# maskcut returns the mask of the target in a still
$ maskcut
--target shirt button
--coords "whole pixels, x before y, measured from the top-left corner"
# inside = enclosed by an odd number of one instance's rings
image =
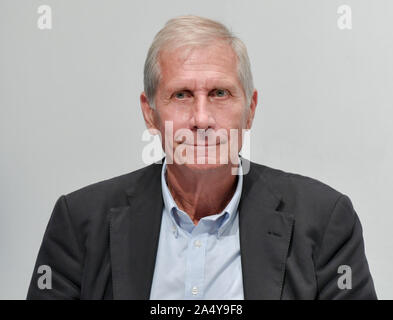
[[[193,295],[197,295],[198,293],[199,292],[197,287],[195,285],[192,289],[192,293]]]
[[[194,242],[194,246],[198,248],[202,246],[202,245],[201,241],[197,240]]]
[[[178,231],[175,225],[172,226],[172,231],[175,237],[177,238],[178,236]]]

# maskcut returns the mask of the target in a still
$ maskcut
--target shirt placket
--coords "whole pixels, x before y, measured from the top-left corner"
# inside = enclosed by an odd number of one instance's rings
[[[203,299],[204,293],[204,285],[206,253],[206,249],[207,235],[199,232],[193,232],[190,236],[188,245],[187,254],[185,282],[185,299],[194,300]]]

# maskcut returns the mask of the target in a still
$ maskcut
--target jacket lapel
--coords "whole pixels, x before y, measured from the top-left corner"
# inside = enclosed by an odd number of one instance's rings
[[[151,168],[146,168],[139,180],[135,181],[134,186],[127,191],[129,206],[111,209],[110,218],[110,248],[112,267],[113,297],[117,299],[145,300],[149,299],[155,265],[161,223],[163,204],[161,188],[161,173],[162,165],[152,163]]]
[[[281,299],[282,293],[286,262],[294,221],[293,215],[287,212],[281,212],[277,210],[282,198],[279,194],[273,192],[269,185],[268,178],[255,169],[256,164],[251,163],[250,172],[244,176],[242,195],[239,205],[239,218],[240,240],[244,296],[245,299]],[[249,162],[243,158],[242,162]]]

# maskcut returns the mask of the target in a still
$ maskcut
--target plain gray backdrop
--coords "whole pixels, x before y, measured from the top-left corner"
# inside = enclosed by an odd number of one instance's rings
[[[141,156],[144,145],[141,136],[145,127],[138,98],[143,88],[143,64],[148,49],[154,36],[169,18],[185,14],[195,14],[219,20],[231,28],[247,45],[259,99],[251,139],[251,160],[279,169],[312,177],[322,181],[350,197],[363,225],[367,256],[379,299],[393,299],[393,213],[390,206],[393,188],[393,61],[393,1],[389,0],[325,0],[185,1],[106,1],[0,0],[0,272],[0,299],[24,299],[43,234],[57,197],[92,183],[144,167]],[[52,8],[52,30],[37,29],[37,8],[44,3]],[[345,3],[352,8],[352,30],[339,30],[337,8]]]

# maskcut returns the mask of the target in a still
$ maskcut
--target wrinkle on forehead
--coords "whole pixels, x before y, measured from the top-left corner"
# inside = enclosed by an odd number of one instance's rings
[[[163,51],[160,56],[161,74],[160,82],[165,81],[164,88],[183,89],[182,87],[187,87],[190,89],[202,86],[206,88],[219,86],[224,88],[242,86],[238,79],[237,66],[237,57],[231,46],[225,43],[220,43],[204,47],[180,47],[171,51]]]
[[[203,68],[205,66],[219,65],[223,66],[228,63],[236,67],[233,69],[237,71],[237,57],[231,46],[224,42],[220,41],[217,43],[211,44],[207,46],[181,46],[171,50],[167,49],[162,51],[159,56],[160,65],[163,69],[170,64],[176,63],[177,64],[184,67],[189,66],[194,66]],[[220,53],[219,59],[217,59],[217,49]]]

